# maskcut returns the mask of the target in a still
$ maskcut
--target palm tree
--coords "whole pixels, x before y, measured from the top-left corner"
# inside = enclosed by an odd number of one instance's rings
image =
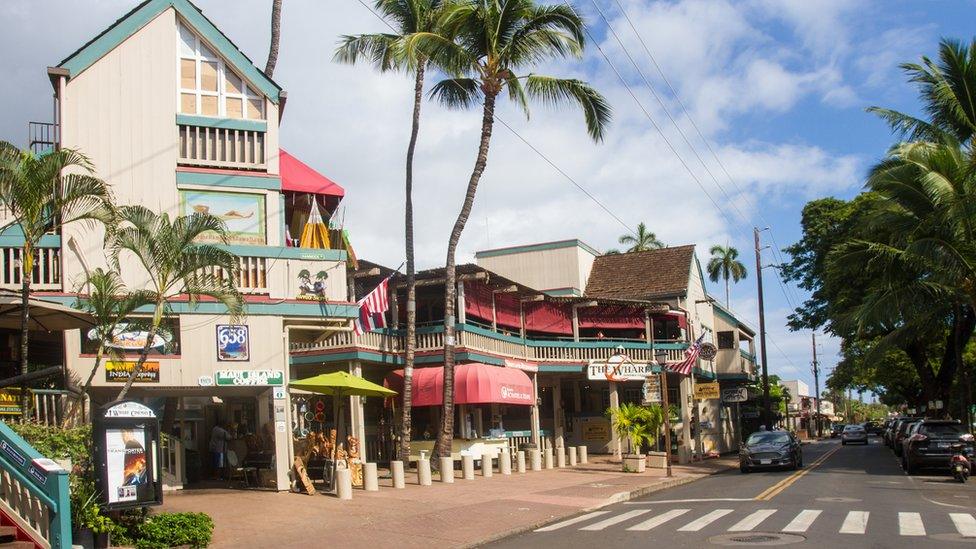
[[[73,149],[56,149],[42,155],[36,155],[29,151],[22,151],[4,140],[0,144],[0,199],[23,234],[23,243],[20,254],[22,291],[20,373],[26,375],[28,368],[29,309],[28,304],[33,276],[36,247],[45,233],[59,231],[64,224],[85,220],[101,222],[110,226],[114,217],[110,190],[105,182],[93,175],[95,169],[87,157]],[[26,393],[22,386],[21,398],[25,399]],[[27,413],[27,406],[22,406],[23,413]]]
[[[280,28],[282,0],[273,0],[271,20],[271,36],[268,56],[264,73],[268,78],[272,78],[277,61],[279,49],[280,35]]]
[[[618,242],[623,245],[630,245],[627,253],[645,251],[664,248],[665,244],[656,238],[655,233],[648,231],[644,223],[642,222],[638,224],[636,234],[626,234],[619,237]]]
[[[105,355],[109,353],[113,358],[118,354],[109,345],[120,328],[138,308],[151,303],[151,297],[144,291],[129,292],[117,272],[98,268],[88,274],[78,288],[78,292],[87,294],[86,298],[78,300],[76,307],[90,313],[95,321],[94,338],[98,345],[95,356],[95,361],[90,373],[82,387],[82,398],[86,399],[91,388],[94,377]]]
[[[709,277],[712,282],[718,282],[720,277],[725,281],[726,306],[730,308],[730,279],[736,283],[743,279],[747,276],[747,271],[745,266],[737,259],[739,254],[737,249],[729,245],[726,246],[716,245],[710,249],[711,258],[706,267]]]
[[[573,8],[565,4],[539,6],[532,0],[458,0],[447,5],[439,21],[442,33],[418,32],[407,39],[407,50],[438,59],[457,76],[443,80],[433,87],[431,95],[450,108],[466,108],[482,103],[482,123],[477,155],[462,205],[449,237],[445,273],[444,393],[442,423],[436,445],[439,456],[450,455],[453,437],[454,399],[456,276],[455,256],[457,245],[472,209],[479,181],[486,167],[498,96],[503,92],[528,114],[529,98],[552,104],[574,102],[582,108],[588,132],[594,140],[602,140],[612,113],[604,97],[582,80],[558,78],[531,73],[532,67],[555,59],[581,56],[584,44],[584,22]]]
[[[191,304],[197,302],[200,297],[210,297],[222,303],[234,320],[243,313],[244,302],[234,283],[238,262],[234,254],[212,245],[193,242],[203,234],[215,234],[225,243],[225,224],[214,215],[197,213],[172,219],[166,214],[157,214],[141,206],[127,206],[120,209],[120,225],[110,236],[108,244],[114,266],[119,271],[123,253],[135,259],[149,281],[144,293],[154,307],[148,327],[146,341],[138,360],[117,399],[123,399],[144,365],[164,317],[168,315],[170,301],[179,296],[187,296]]]
[[[399,429],[400,443],[398,449],[398,460],[409,461],[412,424],[412,380],[416,343],[416,288],[414,250],[414,231],[412,197],[413,161],[419,133],[420,116],[426,70],[431,63],[428,57],[422,54],[411,57],[407,54],[406,41],[417,32],[438,33],[436,25],[442,0],[377,0],[375,7],[386,19],[393,20],[397,26],[396,34],[367,34],[343,37],[335,54],[335,59],[341,62],[354,63],[363,55],[381,72],[393,70],[412,70],[414,78],[414,99],[411,132],[406,154],[405,183],[405,258],[407,303],[406,310],[406,337],[404,355],[404,382],[402,414]]]

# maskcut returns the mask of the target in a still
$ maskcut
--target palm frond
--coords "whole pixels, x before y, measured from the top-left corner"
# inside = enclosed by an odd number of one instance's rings
[[[480,101],[483,95],[479,86],[475,80],[468,78],[447,78],[434,85],[429,93],[429,97],[433,98],[441,104],[447,107],[457,109],[469,108]]]
[[[576,79],[567,79],[531,74],[526,79],[526,91],[529,97],[541,100],[546,103],[555,105],[568,100],[576,103],[582,108],[588,132],[595,141],[602,141],[612,116],[611,108],[605,98],[587,83]]]
[[[406,65],[402,37],[396,35],[380,33],[376,34],[344,35],[340,37],[339,43],[334,53],[333,60],[341,63],[354,64],[363,58],[383,72],[403,69]]]

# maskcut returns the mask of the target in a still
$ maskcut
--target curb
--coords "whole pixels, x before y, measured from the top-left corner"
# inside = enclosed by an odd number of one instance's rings
[[[621,492],[611,495],[601,503],[560,516],[538,521],[534,523],[510,529],[504,532],[497,533],[475,542],[460,547],[465,548],[471,548],[478,547],[513,536],[525,533],[579,514],[595,511],[613,505],[642,497],[649,494],[685,485],[710,476],[734,469],[736,466],[728,466],[706,473],[698,473],[653,484],[639,487],[627,492]]]

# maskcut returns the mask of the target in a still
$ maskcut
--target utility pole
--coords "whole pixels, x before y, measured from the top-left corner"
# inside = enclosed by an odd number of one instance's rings
[[[763,389],[764,424],[769,431],[772,427],[772,413],[770,400],[766,344],[766,334],[764,314],[764,306],[760,238],[759,236],[760,230],[754,227],[755,256],[756,260],[756,273],[758,296],[759,320],[760,344],[760,352],[762,365]]]
[[[822,426],[821,407],[819,381],[819,367],[817,358],[816,341],[816,334],[814,330],[812,333],[813,370],[815,381],[816,414],[816,423],[817,437],[822,438]]]

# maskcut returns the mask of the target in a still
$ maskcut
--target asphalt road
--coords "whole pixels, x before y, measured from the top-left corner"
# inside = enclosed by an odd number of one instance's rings
[[[872,435],[867,446],[857,445],[842,446],[837,440],[804,445],[804,467],[799,471],[727,472],[644,498],[616,505],[542,527],[533,532],[502,540],[490,546],[509,548],[549,547],[572,548],[639,547],[682,547],[784,545],[799,547],[943,547],[976,545],[976,479],[964,485],[955,482],[946,471],[929,470],[913,476],[905,475],[891,451]]]

